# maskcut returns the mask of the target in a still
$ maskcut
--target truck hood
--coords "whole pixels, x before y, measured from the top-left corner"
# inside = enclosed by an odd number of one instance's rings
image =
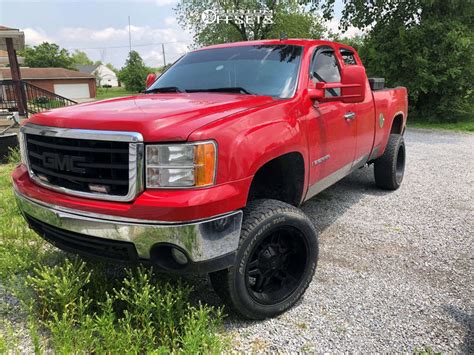
[[[215,93],[168,93],[164,94],[147,94],[88,103],[53,110],[34,115],[28,122],[35,124],[55,127],[100,130],[131,131],[141,133],[146,141],[185,141],[193,131],[209,123],[243,111],[277,102],[273,97],[263,96]]]

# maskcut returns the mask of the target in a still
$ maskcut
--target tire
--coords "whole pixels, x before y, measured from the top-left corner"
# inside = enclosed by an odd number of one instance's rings
[[[406,153],[404,139],[402,135],[398,134],[390,134],[387,146],[383,155],[374,161],[374,174],[376,186],[386,190],[395,190],[399,188],[403,180],[405,168]]]
[[[236,257],[235,265],[227,269],[209,274],[214,289],[224,302],[239,314],[248,319],[263,319],[276,316],[284,312],[295,304],[302,296],[312,280],[317,264],[319,250],[318,245],[317,233],[311,221],[302,211],[290,205],[280,201],[266,199],[251,201],[244,210],[242,230]]]

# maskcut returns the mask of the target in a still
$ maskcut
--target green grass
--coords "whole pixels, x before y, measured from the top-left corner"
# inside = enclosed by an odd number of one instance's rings
[[[0,326],[0,353],[18,352],[19,339],[15,330],[17,325],[9,321],[12,317],[24,319],[35,352],[81,353],[218,353],[225,349],[227,342],[221,333],[222,311],[190,300],[191,287],[181,280],[172,280],[156,273],[152,269],[141,267],[124,267],[83,260],[58,250],[45,242],[27,227],[16,206],[11,186],[10,175],[18,156],[14,154],[9,164],[0,166],[0,278],[0,299],[6,299],[6,294],[13,295],[20,301],[20,308],[5,303],[0,306],[1,319]]]
[[[453,123],[448,123],[426,122],[412,121],[408,121],[407,126],[413,128],[437,129],[446,130],[458,131],[467,132],[474,132],[474,120],[466,120]]]
[[[128,91],[124,88],[122,87],[119,87],[115,88],[97,88],[96,99],[99,100],[107,99],[111,98],[127,96],[132,95],[136,95],[137,93],[136,92]]]

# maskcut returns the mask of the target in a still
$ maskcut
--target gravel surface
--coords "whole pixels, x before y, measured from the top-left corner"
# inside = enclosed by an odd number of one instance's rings
[[[410,352],[430,349],[436,352],[453,352],[474,353],[474,329],[472,280],[473,268],[474,205],[474,135],[426,130],[409,130],[405,136],[407,147],[407,166],[405,178],[401,188],[395,192],[380,191],[373,185],[373,167],[359,170],[303,205],[303,209],[314,222],[320,234],[320,258],[316,275],[301,302],[278,318],[259,322],[244,321],[232,313],[224,322],[234,350],[240,351],[375,352]],[[0,288],[1,313],[8,316],[9,328],[21,334],[17,348],[27,353],[32,350],[24,321],[25,315],[11,310],[18,310],[17,302]],[[218,306],[222,305],[207,281],[195,280],[197,299]],[[0,330],[5,331],[5,323],[0,325]]]
[[[473,267],[474,205],[474,135],[426,130],[409,130],[406,135],[407,155],[406,175],[401,188],[395,192],[380,191],[373,185],[373,167],[359,170],[303,205],[303,209],[314,222],[320,234],[320,258],[315,278],[300,303],[291,310],[275,319],[259,322],[243,321],[233,314],[227,320],[226,327],[230,332],[234,349],[250,351],[281,351],[340,352],[344,351],[377,352],[425,350],[474,353],[473,330],[474,325],[472,281]]]

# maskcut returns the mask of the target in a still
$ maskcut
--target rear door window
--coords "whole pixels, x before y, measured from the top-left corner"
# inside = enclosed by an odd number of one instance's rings
[[[343,48],[341,48],[340,51],[340,53],[343,59],[345,65],[357,65],[357,63],[354,54],[351,50]]]

